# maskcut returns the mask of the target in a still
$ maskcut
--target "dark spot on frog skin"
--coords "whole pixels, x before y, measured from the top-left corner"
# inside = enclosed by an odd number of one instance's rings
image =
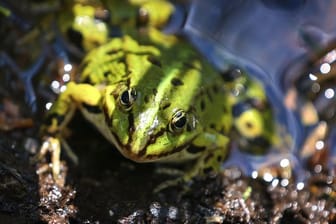
[[[171,84],[175,86],[180,86],[184,84],[185,83],[181,82],[183,81],[177,78],[173,78],[171,81]]]
[[[219,92],[219,87],[216,85],[214,85],[212,89],[215,95],[216,94]]]
[[[189,132],[193,130],[193,127],[188,123],[186,128],[187,132]]]
[[[124,64],[127,65],[126,58],[124,57],[122,57],[118,59],[118,63]]]
[[[206,91],[206,93],[208,97],[209,101],[213,102],[213,98],[212,94],[209,90],[208,88]]]
[[[160,109],[163,110],[164,110],[170,107],[171,103],[170,102],[167,102],[163,103],[161,106],[160,104]]]
[[[196,67],[191,63],[187,62],[183,62],[183,66],[187,68],[191,68],[193,69],[200,70]]]
[[[154,97],[156,95],[158,91],[156,91],[158,90],[154,88],[152,91],[153,91]]]
[[[153,56],[148,56],[147,59],[148,61],[154,65],[155,65],[161,68],[162,66],[162,65],[159,59]]]
[[[228,113],[228,110],[226,106],[223,106],[223,111],[224,113]]]
[[[127,78],[128,81],[130,76],[132,72],[133,71],[126,71],[126,72],[123,76],[122,74],[122,78]]]
[[[128,116],[129,130],[130,135],[129,136],[129,141],[131,141],[132,135],[133,134],[135,130],[134,121],[134,116],[132,112],[129,112]]]
[[[111,75],[111,71],[105,71],[103,74],[105,78],[106,78]]]
[[[210,126],[211,129],[216,129],[216,125],[213,123],[211,123]]]
[[[151,135],[150,134],[149,140],[146,145],[138,154],[138,156],[142,157],[142,156],[146,155],[147,149],[148,146],[155,143],[157,139],[161,136],[165,134],[166,130],[165,128],[161,128],[158,132]],[[149,157],[147,156],[147,158],[151,158]]]
[[[90,77],[89,76],[85,78],[82,82],[83,83],[91,84],[92,82]]]
[[[214,154],[213,153],[209,153],[204,159],[204,163],[208,163],[211,158],[213,158]]]
[[[202,147],[193,145],[192,145],[186,149],[188,153],[195,154],[196,154],[205,150],[207,148],[203,146]]]
[[[204,111],[206,106],[204,101],[203,98],[200,102],[200,107],[201,111]]]
[[[144,98],[144,102],[147,103],[149,103],[150,97],[151,96],[146,95]]]
[[[117,53],[122,50],[120,49],[114,49],[112,50],[109,51],[105,53],[107,54],[110,55],[112,55]]]

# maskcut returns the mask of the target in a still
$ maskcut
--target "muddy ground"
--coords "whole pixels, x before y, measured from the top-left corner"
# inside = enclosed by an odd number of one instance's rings
[[[69,142],[79,158],[79,165],[74,165],[65,154],[62,173],[67,182],[62,186],[57,186],[53,181],[50,170],[47,168],[38,175],[36,171],[48,163],[31,163],[35,149],[38,145],[38,139],[34,137],[36,131],[32,128],[18,129],[2,133],[0,143],[0,217],[1,223],[176,223],[336,223],[336,180],[334,176],[328,175],[327,171],[312,175],[302,190],[297,190],[296,185],[290,182],[287,186],[283,187],[280,183],[276,185],[257,178],[245,177],[237,167],[226,168],[216,176],[210,176],[204,179],[198,179],[188,186],[180,186],[168,189],[156,194],[152,192],[155,187],[164,180],[172,177],[156,171],[163,165],[151,164],[137,164],[125,159],[78,114],[70,126],[73,131]]]

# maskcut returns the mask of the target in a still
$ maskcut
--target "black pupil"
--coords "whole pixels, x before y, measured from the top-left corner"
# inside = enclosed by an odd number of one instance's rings
[[[130,100],[129,93],[128,91],[124,91],[121,96],[121,103],[125,105],[129,105],[130,104]]]
[[[175,121],[174,126],[177,128],[183,128],[186,123],[186,117],[181,113],[176,116],[178,116],[176,120]]]

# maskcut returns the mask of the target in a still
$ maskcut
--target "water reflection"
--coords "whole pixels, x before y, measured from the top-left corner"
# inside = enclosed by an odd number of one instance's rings
[[[278,183],[276,179],[280,179],[280,185],[285,186],[292,177],[291,174],[288,177],[285,168],[287,165],[289,170],[299,169],[295,174],[303,184],[308,173],[303,170],[308,170],[313,174],[319,174],[327,172],[335,172],[336,164],[335,128],[336,118],[336,98],[335,94],[336,88],[336,55],[334,47],[336,43],[331,43],[318,54],[311,54],[308,58],[305,65],[295,77],[292,82],[288,82],[285,91],[286,97],[283,101],[287,108],[293,112],[301,123],[302,128],[297,129],[304,137],[301,143],[296,145],[294,149],[295,154],[300,162],[296,165],[291,161],[285,158],[278,157],[279,163],[269,164],[262,165],[251,166],[258,169],[252,171],[252,178],[262,178],[265,182]],[[273,102],[272,106],[276,108],[279,106]],[[270,100],[277,99],[268,95]],[[298,190],[304,186],[298,185]],[[268,93],[277,90],[271,89]],[[278,86],[271,85],[274,89]],[[292,124],[286,127],[292,128]],[[265,82],[266,88],[269,83]],[[285,76],[290,73],[284,73]],[[268,157],[265,161],[272,157]]]
[[[336,101],[335,97],[336,85],[336,53],[335,49],[328,50],[328,47],[326,52],[323,56],[319,58],[312,57],[310,65],[307,65],[305,69],[301,73],[298,78],[294,82],[294,87],[298,94],[298,98],[297,99],[301,104],[312,103],[314,109],[315,109],[318,116],[319,120],[324,120],[330,123],[330,124],[335,123]],[[334,43],[330,43],[330,47],[334,45]]]
[[[64,49],[58,49],[59,53],[58,57],[59,57],[53,65],[53,69],[51,72],[51,76],[52,80],[50,82],[49,88],[57,95],[65,91],[67,87],[67,85],[70,81],[74,81],[75,78],[78,65],[74,62],[70,61],[67,55],[64,51]],[[46,110],[50,110],[52,106],[53,102],[46,102],[44,106]]]
[[[60,65],[58,65],[58,75],[55,80],[52,81],[50,85],[50,87],[54,93],[58,94],[65,91],[66,89],[66,84],[73,79],[74,73],[73,65],[69,63],[65,63],[63,62],[67,60],[64,60],[62,57]]]

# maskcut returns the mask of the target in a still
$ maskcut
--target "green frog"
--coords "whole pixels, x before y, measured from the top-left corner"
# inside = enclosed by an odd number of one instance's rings
[[[61,93],[49,112],[46,125],[43,132],[49,135],[59,137],[63,129],[70,120],[76,108],[80,109],[84,116],[126,157],[137,162],[172,161],[183,161],[197,158],[194,168],[184,174],[183,180],[186,181],[195,176],[213,170],[218,170],[227,153],[228,133],[232,124],[231,108],[227,98],[228,93],[223,79],[207,62],[203,61],[198,53],[186,42],[180,41],[168,48],[157,45],[142,45],[128,35],[118,38],[114,38],[106,44],[91,51],[85,58],[81,66],[80,77],[76,82],[69,82],[65,91]],[[58,175],[59,169],[57,160],[53,167],[54,176]],[[59,149],[52,150],[59,154]]]
[[[44,135],[49,137],[42,146],[41,155],[45,154],[49,149],[52,153],[52,168],[56,181],[60,171],[59,159],[60,149],[59,139],[62,139],[62,132],[72,117],[76,109],[80,110],[86,119],[92,123],[106,139],[110,141],[126,158],[140,163],[161,161],[166,162],[182,162],[190,160],[195,160],[193,167],[185,172],[183,176],[162,185],[159,190],[179,182],[186,182],[198,175],[203,175],[209,172],[217,172],[228,153],[229,134],[232,129],[233,123],[232,108],[235,103],[230,96],[232,89],[229,82],[194,50],[190,44],[174,36],[162,34],[157,28],[149,27],[145,36],[128,35],[112,38],[104,44],[90,51],[84,59],[80,67],[78,79],[68,83],[65,91],[61,93],[47,115],[47,121],[42,129]]]

